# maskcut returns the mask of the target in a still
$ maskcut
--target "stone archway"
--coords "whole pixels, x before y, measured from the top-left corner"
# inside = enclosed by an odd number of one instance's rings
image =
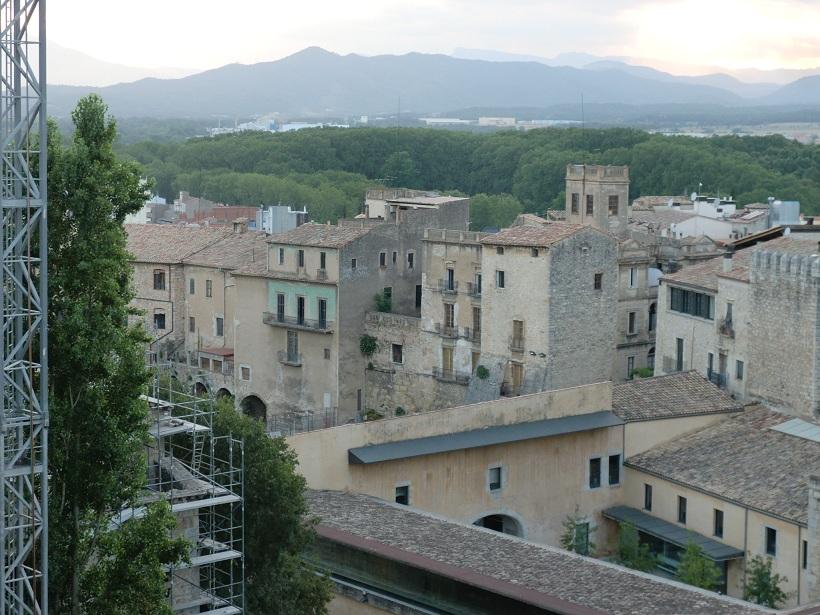
[[[194,394],[197,396],[208,396],[208,391],[207,387],[203,382],[197,381],[194,386]]]
[[[478,519],[472,524],[499,532],[519,537],[523,537],[523,528],[521,523],[512,516],[504,514],[489,514]]]
[[[242,401],[240,405],[243,413],[253,418],[261,421],[265,421],[267,416],[267,409],[265,404],[257,395],[247,395]]]

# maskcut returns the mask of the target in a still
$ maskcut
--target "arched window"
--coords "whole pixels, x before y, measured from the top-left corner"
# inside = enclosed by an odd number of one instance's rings
[[[649,308],[649,312],[648,327],[649,331],[654,331],[656,327],[657,317],[657,303],[652,303]]]

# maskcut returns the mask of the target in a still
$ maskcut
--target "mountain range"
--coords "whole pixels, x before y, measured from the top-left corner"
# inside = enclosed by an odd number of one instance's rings
[[[415,53],[366,57],[357,54],[339,55],[314,46],[276,61],[248,65],[234,64],[175,79],[149,78],[101,87],[49,85],[49,113],[58,117],[67,115],[78,98],[92,91],[101,94],[115,115],[126,117],[245,117],[276,112],[289,117],[338,117],[395,113],[400,104],[402,113],[435,114],[458,108],[482,107],[497,108],[579,105],[581,99],[590,104],[636,105],[713,105],[735,107],[754,105],[801,105],[820,106],[820,76],[807,76],[783,87],[772,83],[749,84],[721,74],[692,77],[677,76],[648,67],[631,65],[619,59],[594,60],[583,67],[551,66],[539,61],[494,61],[458,58],[444,55]]]

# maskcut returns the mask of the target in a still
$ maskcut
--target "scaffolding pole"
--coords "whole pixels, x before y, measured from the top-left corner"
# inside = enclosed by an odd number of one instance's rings
[[[0,0],[0,213],[2,220],[0,239],[0,296],[3,342],[0,346],[2,365],[2,409],[0,417],[0,558],[3,568],[3,586],[0,595],[0,614],[40,615],[48,612],[47,599],[47,440],[48,420],[47,397],[47,351],[46,302],[47,298],[46,157],[46,88],[45,0]]]

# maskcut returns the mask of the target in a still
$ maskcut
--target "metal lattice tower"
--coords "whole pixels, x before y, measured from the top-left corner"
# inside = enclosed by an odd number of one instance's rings
[[[0,614],[39,615],[47,612],[47,366],[46,298],[47,294],[46,254],[46,106],[45,0],[0,0],[0,211],[2,215],[0,296],[2,332],[2,409],[0,415],[0,559],[4,579],[0,596]]]

